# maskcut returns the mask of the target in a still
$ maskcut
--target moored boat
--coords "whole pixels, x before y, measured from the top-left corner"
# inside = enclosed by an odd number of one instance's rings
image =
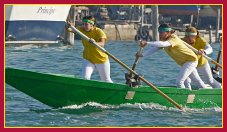
[[[5,23],[6,27],[5,32],[5,44],[8,45],[34,44],[40,44],[38,45],[49,44],[55,44],[59,43],[64,40],[66,41],[64,36],[65,22],[66,18],[67,18],[70,11],[71,5],[16,5],[6,5],[5,8],[5,17],[6,15]]]
[[[156,103],[168,107],[174,107],[173,105],[153,89],[148,86],[135,87],[135,88],[129,86],[125,84],[114,83],[110,83],[92,80],[86,80],[78,78],[68,75],[59,75],[47,73],[42,73],[24,70],[11,68],[5,68],[5,79],[6,83],[28,95],[41,102],[51,107],[55,108],[67,106],[76,104],[78,105],[89,102],[96,102],[102,104],[108,104],[115,105],[127,103]],[[218,107],[222,107],[222,89],[207,89],[191,90],[166,86],[157,88],[160,90],[181,105],[181,106],[189,108],[201,108]]]

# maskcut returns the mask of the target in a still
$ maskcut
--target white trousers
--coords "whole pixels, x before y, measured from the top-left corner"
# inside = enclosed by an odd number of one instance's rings
[[[207,83],[213,88],[220,88],[222,87],[220,83],[215,80],[212,75],[211,69],[209,63],[207,62],[206,64],[200,67],[197,67],[197,70],[200,76],[203,80],[203,81]]]
[[[196,67],[198,63],[198,61],[189,61],[191,62],[186,62],[181,68],[179,75],[177,76],[176,83],[177,87],[184,88],[186,88],[185,85],[186,84],[187,84],[187,88],[192,89],[191,88],[190,84],[188,87],[188,83],[186,83],[186,80],[190,80],[186,78],[189,78],[187,77],[193,78],[193,82],[200,88],[205,88],[206,86],[199,76],[198,71],[197,73]]]
[[[106,62],[102,64],[94,64],[85,59],[83,59],[82,70],[82,77],[85,79],[90,80],[91,76],[95,69],[95,68],[97,69],[100,76],[101,80],[107,82],[111,82],[112,84],[112,81],[110,77],[110,64],[109,60]]]

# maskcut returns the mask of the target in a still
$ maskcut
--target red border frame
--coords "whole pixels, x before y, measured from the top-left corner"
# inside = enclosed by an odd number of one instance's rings
[[[218,0],[196,0],[196,3],[191,1],[190,2],[181,0],[128,0],[115,0],[111,1],[95,0],[86,0],[88,1],[82,0],[78,1],[74,0],[63,0],[65,1],[59,0],[52,1],[40,0],[31,1],[25,0],[7,0],[3,1],[4,0],[0,1],[1,5],[1,19],[4,23],[4,4],[95,4],[126,4],[165,4],[163,5],[170,4],[223,4],[223,9],[224,11],[225,7],[224,1]],[[1,76],[1,81],[0,86],[1,84],[0,97],[1,105],[0,114],[1,112],[0,121],[0,127],[1,131],[21,131],[26,132],[26,131],[30,132],[31,130],[34,131],[40,131],[39,129],[35,128],[4,128],[4,97],[4,85],[5,87],[4,78],[4,67],[5,63],[4,60],[5,56],[4,47],[4,25],[5,24],[1,24],[1,43],[0,45],[2,52],[0,52],[1,57],[0,70]],[[183,131],[187,130],[192,131],[187,128],[135,128],[83,128],[50,128],[52,129],[46,128],[40,128],[40,129],[44,129],[44,131],[60,131],[63,129],[67,129],[67,131],[89,131],[92,129],[100,131],[98,132],[105,131],[116,131],[113,129],[117,129],[121,131],[131,131],[129,132],[138,131],[153,131],[149,129],[155,129],[154,131],[162,131],[162,130],[166,131],[165,129],[169,129],[167,131],[175,131],[175,132],[184,130]],[[224,109],[223,112],[223,128],[212,128],[214,129],[202,128],[206,130],[201,130],[201,128],[197,128],[193,128],[193,131],[224,131]],[[225,40],[223,35],[223,50],[225,50]],[[224,25],[225,18],[223,18],[223,31],[226,29]],[[223,86],[223,92],[225,91],[224,84]],[[224,76],[225,72],[223,69],[223,74]],[[223,62],[223,67],[225,63],[226,62]],[[223,57],[225,56],[223,51]],[[224,97],[224,101],[225,99],[227,97]]]

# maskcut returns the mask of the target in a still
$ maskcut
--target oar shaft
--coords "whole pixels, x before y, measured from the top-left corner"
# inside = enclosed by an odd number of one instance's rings
[[[220,60],[221,51],[220,53],[219,51],[218,55],[217,62],[221,61]],[[215,66],[215,70],[216,70],[220,69],[217,67],[220,67],[216,64]],[[218,64],[219,64],[220,63],[218,63]]]
[[[88,37],[77,29],[75,27],[71,26],[69,27],[73,30],[83,38],[87,40],[88,41],[90,41],[90,38]],[[107,52],[105,49],[100,46],[95,42],[96,43],[91,43],[94,45],[102,51],[105,52]]]
[[[220,42],[220,46],[218,54],[217,61],[219,64],[221,55],[222,49],[222,44]],[[218,70],[218,66],[216,64],[215,66],[215,70],[217,71]]]
[[[151,87],[162,96],[165,98],[175,106],[179,109],[184,111],[183,107],[182,107],[172,99],[168,96],[165,94],[155,86],[145,79],[143,77],[139,76],[139,78],[149,86]]]
[[[134,71],[139,59],[139,56],[136,56],[135,60],[133,64],[132,69]],[[143,49],[140,45],[140,47],[138,53],[139,54],[141,54]],[[129,77],[131,78],[132,77],[132,73],[130,71]]]
[[[159,93],[161,95],[171,103],[179,109],[182,110],[184,110],[183,107],[182,107],[177,103],[161,91],[155,86],[142,77],[137,73],[133,70],[131,69],[125,64],[119,60],[111,54],[105,50],[105,49],[101,47],[95,42],[91,43],[94,44],[94,45],[105,53],[114,60],[130,72],[137,76],[149,86]],[[77,29],[75,27],[71,26],[70,27],[73,31],[77,33],[82,37],[88,41],[91,39],[89,38]]]
[[[212,59],[211,58],[204,54],[202,54],[202,56],[214,64],[215,64],[219,67],[222,68],[222,65]],[[183,41],[185,45],[195,52],[198,53],[198,50],[193,47],[187,43]]]
[[[144,82],[149,86],[152,88],[162,96],[165,98],[171,103],[179,109],[182,110],[184,110],[183,107],[181,107],[178,103],[173,100],[168,96],[164,93],[151,83],[142,77],[137,73],[133,70],[131,69],[125,64],[116,58],[108,52],[105,52],[107,55],[111,57],[111,58],[117,62],[131,73],[132,73],[137,76]]]
[[[139,58],[139,56],[136,56],[136,58],[132,67],[132,70],[135,70],[135,68],[138,62]],[[143,53],[142,52],[142,49],[144,49],[140,46],[138,53],[139,54]]]

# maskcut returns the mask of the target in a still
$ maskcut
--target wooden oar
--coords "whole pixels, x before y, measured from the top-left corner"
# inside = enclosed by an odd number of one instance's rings
[[[140,57],[138,56],[137,55],[133,64],[132,69],[134,71]],[[141,54],[143,49],[144,48],[140,46],[139,51],[138,49],[138,54]],[[129,77],[132,78],[132,73],[130,71]]]
[[[215,79],[216,80],[221,83],[222,83],[222,78],[221,78],[218,76],[219,68],[216,64],[214,68],[213,66],[211,69],[213,74],[213,76]],[[217,61],[219,64],[221,55],[222,49],[222,43],[220,43],[220,46],[217,58]]]
[[[218,54],[217,61],[219,64],[221,55],[222,49],[222,44],[220,42],[220,46]],[[218,66],[216,64],[214,70],[218,71]]]
[[[131,72],[129,73],[125,73],[126,84],[131,87],[138,87],[142,85],[139,77],[137,76],[132,77],[133,74]],[[138,62],[139,58],[139,56],[136,56],[135,60],[132,67],[132,70],[135,71],[135,68]],[[142,49],[141,45],[137,53],[137,54],[141,54],[142,52],[143,47]]]
[[[152,88],[162,96],[175,106],[179,109],[183,111],[185,111],[182,106],[181,106],[172,99],[165,94],[155,86],[151,83],[142,77],[137,73],[131,69],[125,64],[119,60],[103,48],[96,43],[97,42],[93,42],[91,43],[103,52],[105,53],[114,60],[118,63],[123,67],[129,71],[130,72],[137,76],[144,82],[149,86]],[[90,42],[90,38],[85,35],[77,29],[74,27],[70,25],[69,26],[75,34],[76,33],[77,33],[83,38]]]
[[[202,54],[202,56],[214,64],[217,64],[215,65],[219,67],[222,68],[222,65],[217,62],[206,55],[204,54]],[[182,40],[187,47],[188,47],[195,52],[198,53],[198,50],[193,47],[184,41]]]

